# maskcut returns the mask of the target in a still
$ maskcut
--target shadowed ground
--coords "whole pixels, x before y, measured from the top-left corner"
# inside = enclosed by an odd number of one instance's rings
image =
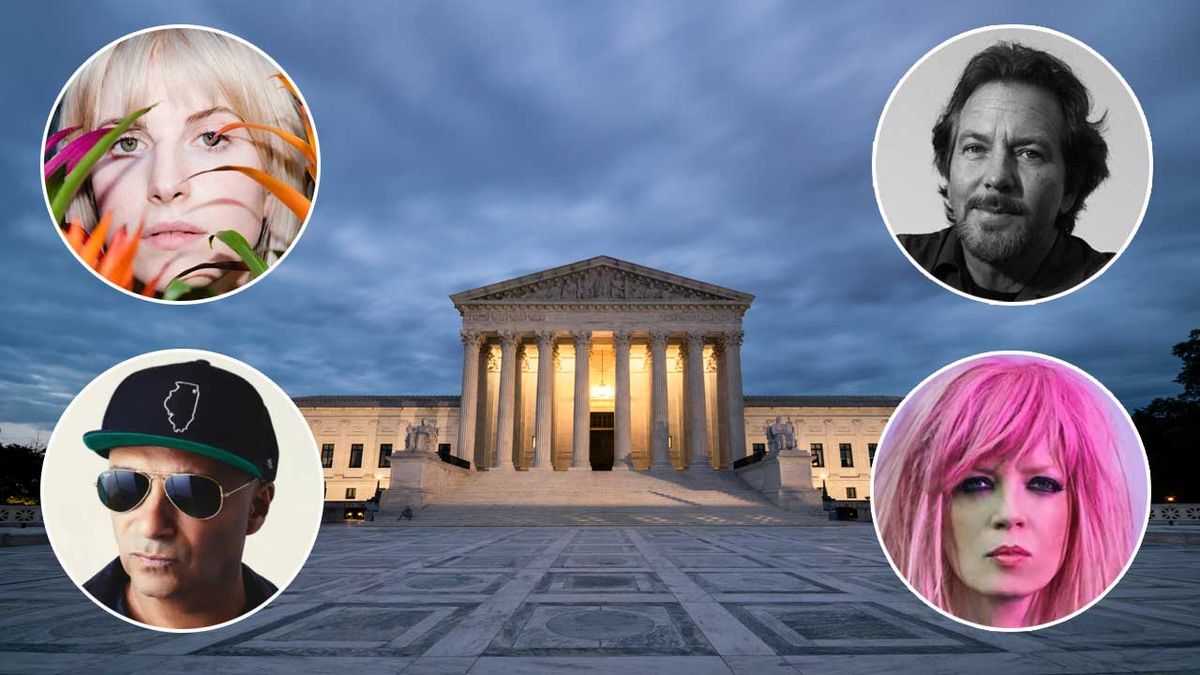
[[[813,527],[565,527],[379,528],[335,526],[323,528],[312,556],[295,583],[269,607],[232,627],[206,633],[179,635],[142,631],[109,616],[86,599],[61,571],[47,545],[0,548],[0,672],[441,673],[728,673],[1071,673],[1173,671],[1200,668],[1200,546],[1147,543],[1127,576],[1107,599],[1069,622],[1030,634],[982,632],[942,618],[908,593],[887,565],[869,525]]]

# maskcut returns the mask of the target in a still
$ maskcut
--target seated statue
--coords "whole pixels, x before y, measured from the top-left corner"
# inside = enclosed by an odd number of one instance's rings
[[[790,418],[784,423],[782,416],[777,416],[774,423],[767,425],[765,429],[768,442],[768,449],[771,454],[788,453],[797,452],[797,448],[794,424]]]
[[[421,419],[418,425],[408,424],[405,441],[405,451],[416,452],[433,452],[437,449],[438,428],[426,419]]]

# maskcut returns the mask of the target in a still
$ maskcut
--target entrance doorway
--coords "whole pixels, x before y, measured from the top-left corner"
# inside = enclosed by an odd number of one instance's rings
[[[612,471],[614,462],[615,435],[614,428],[616,415],[612,412],[590,412],[589,462],[593,471]]]

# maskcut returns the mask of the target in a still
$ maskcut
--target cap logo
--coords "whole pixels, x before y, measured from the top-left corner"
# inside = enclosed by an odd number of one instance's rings
[[[163,402],[163,406],[168,415],[168,420],[176,434],[186,432],[194,419],[200,395],[200,390],[198,384],[182,381],[176,381],[173,389],[168,392]]]

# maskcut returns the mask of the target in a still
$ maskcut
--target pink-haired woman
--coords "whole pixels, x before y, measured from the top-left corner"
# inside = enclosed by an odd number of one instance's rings
[[[883,547],[896,568],[918,594],[947,613],[976,624],[1008,628],[1039,626],[1065,617],[1089,604],[1115,582],[1133,554],[1134,536],[1128,487],[1113,428],[1100,388],[1067,367],[1050,360],[1021,355],[995,355],[973,360],[939,374],[910,396],[897,413],[881,443],[874,478],[875,515]]]

